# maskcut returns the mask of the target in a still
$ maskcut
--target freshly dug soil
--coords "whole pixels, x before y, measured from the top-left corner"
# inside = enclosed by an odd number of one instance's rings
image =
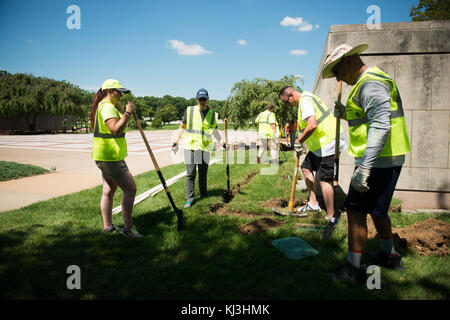
[[[274,207],[280,208],[284,208],[288,206],[289,202],[289,200],[287,200],[280,198],[274,198],[266,201],[261,204],[263,208],[267,209],[271,209]],[[295,200],[294,203],[294,209],[296,209],[299,207],[304,205],[307,201],[304,202],[300,200]]]
[[[283,223],[275,221],[269,218],[264,218],[251,222],[244,225],[239,228],[241,233],[244,234],[249,234],[261,232],[264,232],[269,229],[283,224]]]
[[[395,243],[404,248],[416,249],[418,255],[425,256],[435,255],[438,256],[442,256],[450,254],[450,224],[440,220],[430,218],[426,220],[417,222],[405,228],[392,228],[393,235]],[[376,237],[377,233],[369,215],[368,222],[368,238],[372,238]]]

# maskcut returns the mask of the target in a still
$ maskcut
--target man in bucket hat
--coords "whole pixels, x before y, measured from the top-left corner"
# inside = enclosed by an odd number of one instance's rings
[[[362,282],[365,278],[365,271],[361,263],[362,251],[367,238],[367,214],[370,213],[379,236],[380,252],[368,254],[369,263],[396,270],[403,269],[401,257],[394,249],[390,219],[388,215],[388,210],[392,197],[406,154],[411,150],[399,91],[395,82],[391,77],[375,66],[370,68],[364,64],[359,55],[369,47],[366,43],[353,47],[343,44],[335,48],[326,61],[322,74],[323,79],[335,77],[339,81],[343,81],[353,87],[349,95],[345,106],[337,101],[334,108],[334,115],[348,121],[349,131],[349,154],[355,158],[355,167],[345,204],[348,220],[348,251],[345,264],[331,274],[338,279],[342,281],[354,280]]]

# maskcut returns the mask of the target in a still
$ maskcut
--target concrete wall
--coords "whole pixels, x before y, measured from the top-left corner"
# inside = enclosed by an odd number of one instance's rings
[[[336,46],[345,43],[354,46],[366,42],[370,48],[360,56],[366,65],[378,67],[393,77],[397,84],[402,98],[412,151],[408,154],[394,196],[403,200],[403,208],[450,208],[450,88],[450,20],[439,21],[381,24],[380,30],[369,30],[365,25],[341,25],[331,26],[324,48],[313,91],[332,109],[336,99],[337,83],[335,79],[321,80],[321,71],[326,58]],[[343,189],[347,192],[355,160],[346,153],[341,156],[340,183]],[[351,88],[344,83],[342,98],[344,104]],[[341,122],[348,142],[348,127],[345,121]]]

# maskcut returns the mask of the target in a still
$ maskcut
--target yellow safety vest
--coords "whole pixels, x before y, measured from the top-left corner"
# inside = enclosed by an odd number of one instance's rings
[[[322,102],[320,98],[310,92],[304,91],[301,96],[299,104],[298,114],[299,126],[300,130],[304,130],[307,125],[307,121],[302,121],[301,106],[302,102],[306,100],[311,101],[315,108],[315,115],[317,123],[317,126],[310,137],[304,141],[309,151],[315,151],[325,146],[335,139],[336,131],[336,122],[333,116],[327,106]],[[343,132],[342,127],[340,129],[341,134]]]
[[[103,100],[99,103],[95,118],[93,143],[92,152],[92,159],[99,161],[119,161],[124,159],[127,155],[127,146],[125,136],[126,127],[123,132],[117,135],[113,135],[107,126],[101,114],[101,109],[107,104],[111,104],[108,100]],[[114,109],[119,119],[123,116],[115,107]]]
[[[384,84],[390,89],[391,119],[390,117],[391,130],[384,147],[378,157],[389,157],[403,155],[410,151],[410,145],[402,103],[399,91],[395,83],[391,77],[376,67],[371,67],[363,74],[350,92],[346,105],[346,110],[349,129],[349,154],[355,157],[362,157],[366,149],[369,127],[369,123],[364,110],[356,98],[359,96],[358,92],[364,83],[371,81],[376,81]]]
[[[273,116],[275,120],[275,124],[278,130],[278,124],[274,113],[268,110],[265,111],[260,113],[257,117],[255,121],[255,122],[259,124],[259,137],[267,139],[271,139],[275,137],[275,133],[269,121],[269,117]]]
[[[197,106],[192,106],[187,108],[187,112],[186,127],[183,138],[184,142],[184,149],[189,150],[198,150],[209,151],[211,150],[212,136],[214,130],[217,124],[218,114],[210,108],[203,121],[200,112],[200,108],[197,104]]]

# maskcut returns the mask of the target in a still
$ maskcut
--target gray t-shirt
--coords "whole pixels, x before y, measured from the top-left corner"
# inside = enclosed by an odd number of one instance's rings
[[[362,86],[356,99],[360,102],[360,106],[362,106],[369,122],[369,129],[366,149],[363,157],[359,158],[355,158],[356,167],[362,164],[367,167],[385,168],[399,166],[403,165],[405,160],[405,155],[389,157],[378,157],[385,145],[391,129],[390,120],[391,109],[390,98],[390,89],[384,84],[378,81],[369,81]],[[367,69],[361,76],[368,70]]]

